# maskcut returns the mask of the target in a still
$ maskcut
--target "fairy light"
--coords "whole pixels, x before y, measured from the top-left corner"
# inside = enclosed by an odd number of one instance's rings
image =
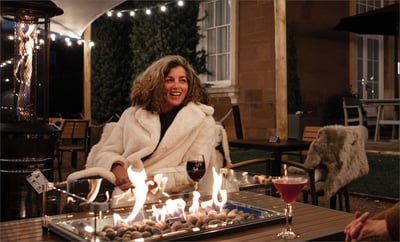
[[[169,2],[165,3],[140,9],[122,10],[113,10],[107,11],[106,16],[111,17],[115,16],[121,19],[124,15],[124,13],[129,14],[130,17],[134,17],[138,12],[143,12],[147,15],[151,15],[153,10],[158,9],[162,12],[167,12],[167,6],[176,3],[180,7],[184,6],[184,0],[172,0]],[[70,37],[66,36],[62,33],[51,33],[50,36],[51,41],[55,41],[58,39],[64,39],[65,43],[68,47],[72,46],[75,41],[77,45],[81,45],[85,42],[80,38],[72,40]],[[15,61],[11,60],[10,63],[5,62],[1,63],[0,67],[2,68],[13,63]],[[13,35],[7,36],[8,40],[14,41],[15,37]],[[89,46],[90,48],[94,47],[94,42],[90,41]],[[36,33],[39,34],[42,32],[40,29],[37,29]],[[43,40],[38,40],[41,45]],[[22,28],[26,25],[22,24]]]
[[[140,9],[126,10],[128,9],[118,10],[111,10],[107,12],[107,16],[110,17],[116,16],[120,18],[121,17],[126,13],[128,13],[131,17],[135,16],[137,12],[142,12],[146,14],[147,15],[151,15],[152,11],[158,8],[161,12],[166,12],[167,10],[168,5],[174,4],[174,3],[181,7],[182,6],[184,5],[184,1],[182,0],[174,0],[166,3],[158,4],[156,4],[156,5]]]

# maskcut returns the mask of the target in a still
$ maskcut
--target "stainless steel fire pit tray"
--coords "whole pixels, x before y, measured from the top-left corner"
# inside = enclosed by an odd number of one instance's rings
[[[233,201],[229,201],[225,207],[229,210],[236,209],[255,216],[251,219],[246,220],[239,223],[224,223],[197,230],[187,229],[166,233],[145,238],[140,241],[168,241],[191,240],[199,240],[213,236],[239,231],[238,228],[242,229],[247,228],[252,228],[280,223],[284,223],[285,219],[283,214],[275,211],[256,207]],[[75,213],[77,214],[49,216],[46,220],[48,228],[51,232],[55,233],[67,240],[74,241],[94,241],[94,237],[92,233],[86,231],[84,228],[88,226],[97,227],[96,231],[101,231],[104,226],[108,225],[113,226],[114,223],[112,214],[105,214],[102,218],[97,220],[96,226],[94,224],[94,215],[86,213]],[[130,210],[122,211],[127,208],[123,208],[118,211],[114,211],[125,217],[129,214]],[[144,209],[144,214],[148,214],[150,218],[151,209]],[[100,235],[96,235],[96,241],[103,241]]]

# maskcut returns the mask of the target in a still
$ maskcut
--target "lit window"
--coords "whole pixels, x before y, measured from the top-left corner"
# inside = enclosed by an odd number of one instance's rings
[[[200,33],[205,37],[201,39],[200,49],[206,50],[207,56],[207,70],[211,73],[207,75],[202,75],[202,81],[208,86],[212,88],[224,88],[232,86],[231,65],[232,51],[231,40],[231,0],[203,0],[200,5],[199,18],[203,18],[204,20],[200,22]]]

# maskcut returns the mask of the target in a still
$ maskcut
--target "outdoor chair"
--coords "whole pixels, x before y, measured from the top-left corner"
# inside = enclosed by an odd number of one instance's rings
[[[353,124],[358,125],[363,125],[364,121],[364,114],[361,101],[357,98],[353,97],[343,97],[342,106],[343,104],[344,121],[344,125],[349,125]]]
[[[303,132],[302,140],[308,142],[312,142],[316,139],[318,132],[321,127],[322,126],[305,126]],[[283,154],[290,155],[294,156],[299,157],[300,162],[304,162],[306,155],[307,157],[308,150],[305,150],[301,151],[293,151],[283,152]]]
[[[318,197],[322,196],[326,199],[330,199],[330,207],[336,210],[336,199],[339,198],[339,209],[343,211],[343,196],[345,201],[345,211],[350,212],[349,197],[347,187],[350,182],[368,173],[369,167],[365,149],[365,144],[368,138],[368,133],[367,128],[361,125],[355,126],[332,125],[322,127],[318,132],[318,136],[312,143],[304,163],[287,160],[282,163],[303,169],[309,178],[309,182],[303,190],[304,200],[310,195],[312,200],[312,205],[318,205]]]
[[[62,181],[61,172],[62,166],[63,156],[65,152],[69,152],[71,155],[71,166],[76,169],[77,165],[77,152],[84,152],[85,160],[88,153],[89,145],[89,120],[71,119],[65,119],[61,128],[61,132],[57,148],[58,165],[58,169],[59,181]]]
[[[223,162],[222,167],[230,169],[233,169],[257,163],[267,163],[275,159],[271,156],[265,157],[255,157],[251,159],[248,159],[235,162],[231,162],[231,151],[235,151],[237,149],[232,150],[229,146],[228,142],[229,138],[229,134],[227,130],[233,126],[235,133],[236,139],[243,139],[244,136],[241,122],[239,105],[231,103],[231,99],[228,97],[218,97],[212,99],[211,103],[215,110],[214,117],[216,121],[216,126],[217,132],[219,139],[217,148],[222,156]],[[268,174],[270,171],[266,170],[265,174]],[[248,153],[253,152],[250,148]],[[233,135],[232,131],[230,134]]]

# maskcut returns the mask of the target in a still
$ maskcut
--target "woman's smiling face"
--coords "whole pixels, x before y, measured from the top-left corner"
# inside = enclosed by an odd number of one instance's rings
[[[164,80],[165,97],[165,101],[162,105],[162,112],[167,113],[176,107],[180,106],[184,100],[187,95],[188,89],[188,82],[185,69],[181,66],[176,66],[178,67],[171,68],[170,72],[166,76]]]

